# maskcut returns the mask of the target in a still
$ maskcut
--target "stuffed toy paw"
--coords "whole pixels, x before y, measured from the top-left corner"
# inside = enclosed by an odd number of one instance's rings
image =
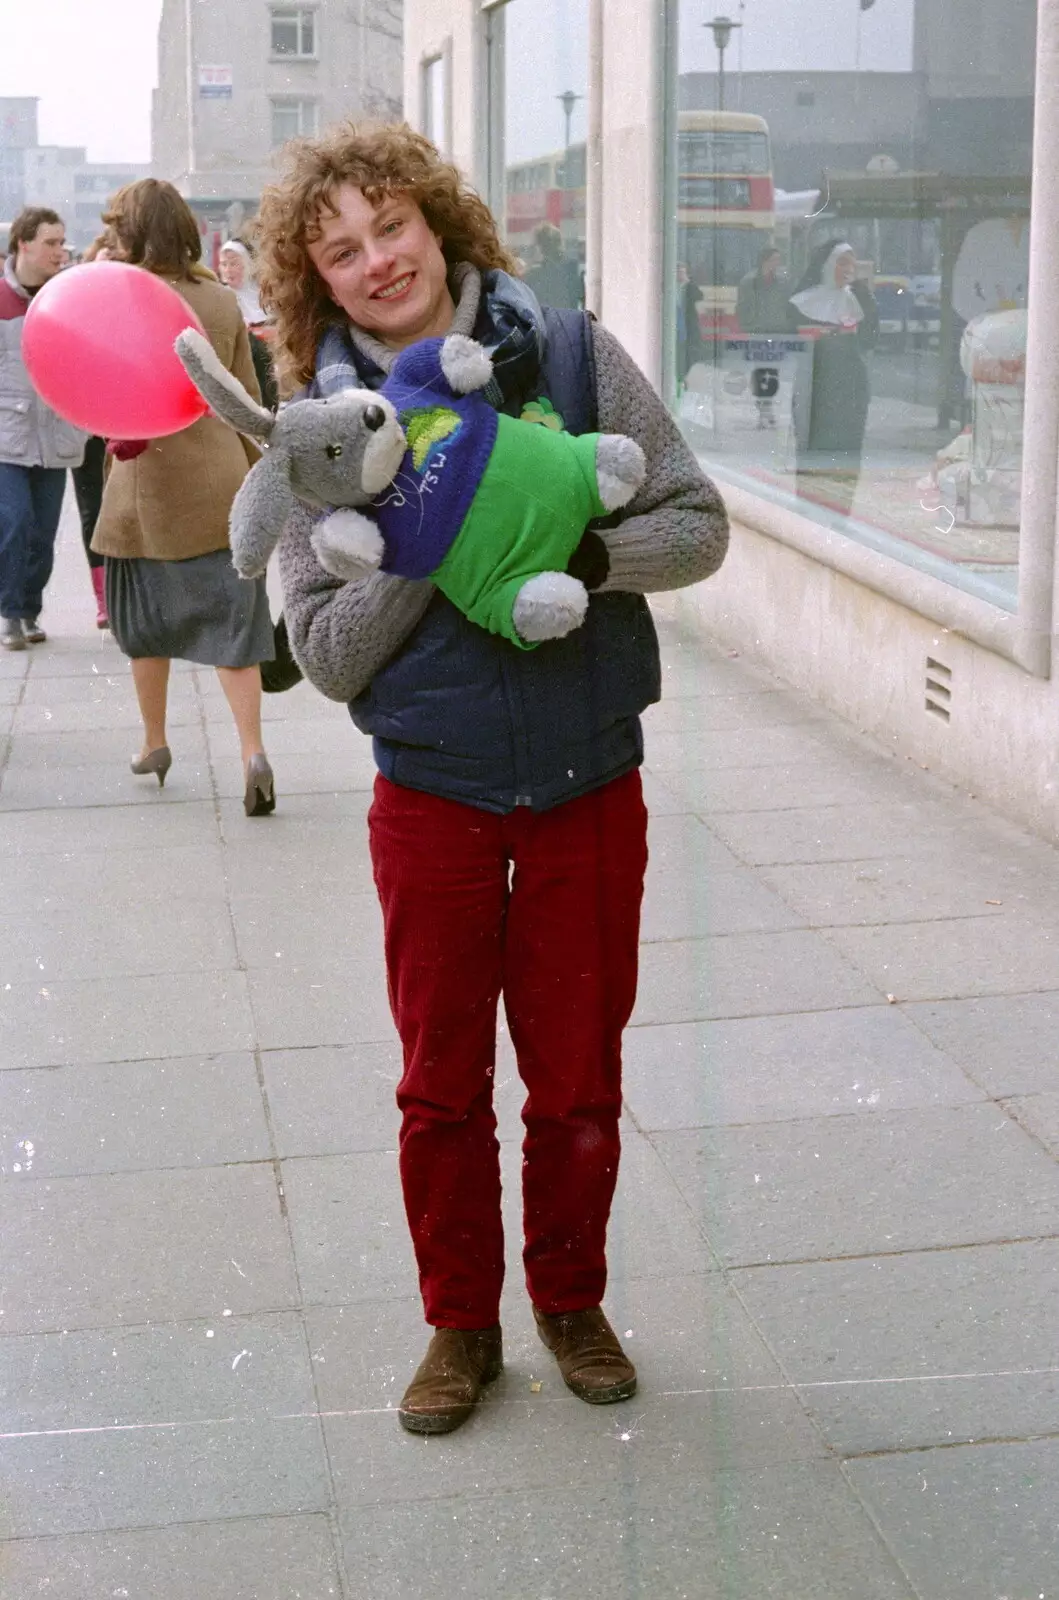
[[[564,570],[590,522],[629,503],[645,478],[645,462],[638,444],[622,435],[574,435],[497,413],[482,394],[492,379],[492,360],[480,343],[461,335],[423,341],[400,353],[379,392],[350,389],[327,399],[293,402],[275,416],[255,404],[195,331],[181,333],[175,346],[188,372],[216,413],[239,431],[268,442],[267,454],[249,473],[232,508],[231,542],[235,566],[247,577],[263,571],[296,499],[334,509],[316,525],[312,547],[325,570],[345,580],[376,570],[433,582],[470,620],[524,649],[567,634],[583,622],[589,599],[583,584]]]

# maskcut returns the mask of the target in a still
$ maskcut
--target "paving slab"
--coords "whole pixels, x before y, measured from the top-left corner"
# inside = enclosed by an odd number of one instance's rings
[[[653,1143],[721,1258],[729,1265],[807,1260],[1046,1236],[1059,1233],[1059,1166],[1003,1110],[988,1102],[974,1104],[651,1135]]]
[[[928,1040],[898,1008],[885,1006],[757,1018],[637,1027],[626,1032],[624,1047],[624,1098],[639,1127],[650,1131],[785,1120],[852,1113],[867,1109],[889,1110],[936,1105],[956,1105],[985,1098],[984,1091]]]
[[[762,868],[757,875],[815,927],[938,921],[967,917],[998,918],[1040,904],[1051,892],[1038,875],[1017,864],[983,857],[966,859],[955,871],[952,862],[896,857],[892,859],[816,863]]]
[[[89,922],[72,917],[69,908],[40,910],[30,922],[19,916],[0,915],[0,974],[12,984],[61,978],[65,981],[169,973],[209,972],[236,966],[236,947],[228,908],[209,898],[173,898],[161,903],[136,891],[119,907],[112,902],[100,917]]]
[[[321,903],[310,888],[293,889],[282,911],[277,905],[275,892],[230,896],[230,914],[241,963],[249,969],[267,968],[278,977],[289,971],[326,967],[330,973],[339,968],[345,972],[345,982],[356,984],[363,970],[363,981],[385,981],[378,954],[382,948],[382,918],[374,888],[365,887],[361,893],[339,879]]]
[[[304,1333],[298,1317],[224,1318],[219,1304],[214,1319],[198,1324],[179,1322],[138,1329],[110,1328],[4,1341],[5,1366],[13,1394],[4,1407],[5,1446],[11,1465],[0,1520],[4,1538],[27,1538],[218,1518],[323,1511],[328,1505],[328,1482]]]
[[[25,852],[102,851],[109,853],[193,846],[218,839],[217,818],[212,802],[160,806],[150,804],[90,807],[82,810],[46,808],[0,815],[0,847],[5,859]]]
[[[173,1055],[216,1054],[253,1048],[253,1030],[245,973],[230,971],[115,977],[82,982],[56,981],[0,985],[0,1062],[4,1068],[29,1067],[156,1058],[160,1053]]]
[[[901,1000],[943,999],[988,994],[1055,990],[1059,985],[1059,917],[1046,922],[1028,912],[999,917],[988,915],[871,927],[834,927],[828,939],[874,982]]]
[[[85,1328],[207,1315],[227,1305],[236,1313],[287,1308],[297,1303],[293,1265],[272,1163],[48,1179],[24,1174],[0,1177],[0,1195],[4,1207],[5,1333]]]
[[[1059,1432],[1059,1362],[1056,1357],[1055,1330],[1059,1309],[1059,1240],[1048,1240],[740,1270],[731,1279],[756,1325],[833,1449],[845,1456]]]
[[[1056,1556],[1055,1530],[1059,1520],[1059,1440],[1053,1439],[892,1456],[853,1463],[847,1469],[849,1480],[864,1499],[883,1537],[900,1551],[902,1564],[921,1600],[1041,1600],[1050,1600],[1055,1588]]]
[[[417,1282],[414,1258],[406,1225],[394,1146],[387,1150],[308,1159],[296,1158],[283,1161],[281,1170],[302,1296],[306,1305],[341,1305],[407,1295]]]
[[[53,1538],[24,1539],[0,1545],[0,1579],[9,1585],[11,1595],[47,1595],[50,1600],[85,1600],[89,1597],[138,1596],[152,1600],[202,1600],[205,1595],[223,1596],[227,1600],[329,1600],[342,1594],[327,1516],[315,1514],[194,1523]]]
[[[910,1019],[991,1095],[999,1097],[1059,1089],[1059,987],[1048,992],[910,1005],[904,1008]]]
[[[738,728],[703,732],[693,740],[672,732],[645,733],[645,760],[648,767],[666,780],[670,774],[737,768],[782,766],[813,759],[828,753],[831,747],[826,736],[827,724],[799,725],[767,728]]]
[[[647,885],[641,917],[641,938],[644,943],[737,933],[778,931],[807,925],[805,920],[747,870],[696,872],[683,871],[675,864],[654,870]]]
[[[1059,1091],[1028,1096],[1018,1097],[1004,1101],[1005,1109],[1030,1133],[1044,1145],[1055,1158],[1059,1159]]]
[[[827,715],[810,702],[777,688],[763,688],[757,693],[740,692],[665,699],[649,708],[643,718],[646,737],[652,740],[659,734],[680,734],[685,740],[692,741],[704,733],[734,729],[759,731],[795,725],[816,726],[827,725]]]
[[[228,1055],[15,1070],[0,1073],[0,1172],[12,1172],[15,1162],[26,1169],[26,1140],[32,1144],[32,1175],[39,1178],[261,1161],[271,1158],[270,1138],[253,1055],[244,1052]]]
[[[804,930],[667,941],[642,947],[638,994],[632,1026],[702,1019],[831,1010],[842,1006],[876,1005],[882,998],[880,991],[819,934]]]
[[[306,965],[285,964],[281,973],[257,967],[247,974],[257,1042],[265,1050],[353,1043],[390,1042],[397,1036],[389,1006],[382,958],[377,952],[363,953],[354,958],[327,962],[310,958]]]
[[[129,772],[129,749],[116,761],[78,765],[58,763],[50,767],[19,766],[5,772],[0,787],[0,812],[55,808],[136,807],[149,804],[160,809],[169,809],[189,801],[209,799],[213,792],[208,768],[202,758],[195,755],[183,760],[179,747],[174,752],[174,763],[164,788],[159,787],[154,777],[136,777]]]
[[[137,850],[76,848],[74,828],[62,844],[50,849],[5,850],[3,862],[3,887],[7,905],[28,896],[42,912],[63,913],[70,928],[75,932],[73,908],[89,903],[95,911],[94,929],[134,915],[162,924],[168,916],[168,908],[175,900],[227,904],[226,863],[215,829],[208,827],[195,845],[153,846],[149,866]],[[145,884],[149,872],[149,905]]]
[[[954,830],[953,808],[947,800],[918,799],[907,801],[847,805],[837,804],[767,811],[727,812],[713,815],[710,822],[721,838],[745,863],[759,866],[832,861],[859,861],[903,855],[907,857],[936,856],[943,847],[951,849]]]
[[[464,1497],[356,1508],[342,1516],[344,1556],[354,1591],[363,1600],[422,1600],[422,1551],[430,1550],[432,1589],[469,1600],[522,1600],[529,1594],[560,1600],[605,1596],[610,1600],[729,1600],[737,1595],[779,1600],[911,1600],[913,1593],[835,1464],[804,1461],[753,1471],[639,1483],[632,1443],[616,1446],[607,1480],[549,1492],[493,1494],[484,1482],[471,1503]]]

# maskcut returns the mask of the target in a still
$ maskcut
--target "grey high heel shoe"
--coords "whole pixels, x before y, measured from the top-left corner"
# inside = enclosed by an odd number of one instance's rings
[[[134,758],[130,764],[130,770],[135,775],[156,775],[160,787],[164,787],[166,777],[172,764],[172,754],[167,744],[152,750],[144,758]]]
[[[251,758],[246,770],[246,787],[244,797],[244,811],[248,817],[272,814],[276,804],[273,772],[267,757],[263,754],[257,754]]]

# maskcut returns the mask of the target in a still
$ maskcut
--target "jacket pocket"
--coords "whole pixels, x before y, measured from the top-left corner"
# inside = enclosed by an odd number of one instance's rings
[[[32,402],[27,398],[9,395],[0,395],[0,458],[17,463],[27,460],[30,454],[30,414]]]
[[[54,455],[59,463],[67,461],[78,462],[83,455],[86,434],[58,416],[53,414],[51,425],[51,437]]]

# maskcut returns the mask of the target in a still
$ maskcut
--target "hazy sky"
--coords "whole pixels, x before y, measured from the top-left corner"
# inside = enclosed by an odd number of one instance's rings
[[[151,92],[156,80],[156,39],[162,0],[14,0],[0,0],[4,16],[3,47],[0,51],[0,95],[39,95],[40,136],[43,143],[87,146],[89,160],[149,160]]]
[[[156,35],[162,0],[4,0],[4,38],[0,61],[0,94],[40,96],[40,133],[44,142],[88,146],[90,160],[148,160],[150,153],[150,101],[156,77]],[[858,8],[855,0],[743,0],[683,0],[680,42],[681,71],[714,67],[717,53],[701,24],[721,10],[744,22],[741,40],[745,70],[853,68]],[[526,62],[525,91],[509,104],[509,160],[561,145],[563,120],[554,96],[567,87],[582,91],[587,70],[586,0],[513,0],[508,39],[515,45],[508,67]],[[913,0],[879,0],[862,18],[862,66],[867,70],[901,70],[910,67]],[[584,138],[584,103],[574,108],[573,139]],[[739,34],[734,37],[726,62],[733,71],[739,63]]]

